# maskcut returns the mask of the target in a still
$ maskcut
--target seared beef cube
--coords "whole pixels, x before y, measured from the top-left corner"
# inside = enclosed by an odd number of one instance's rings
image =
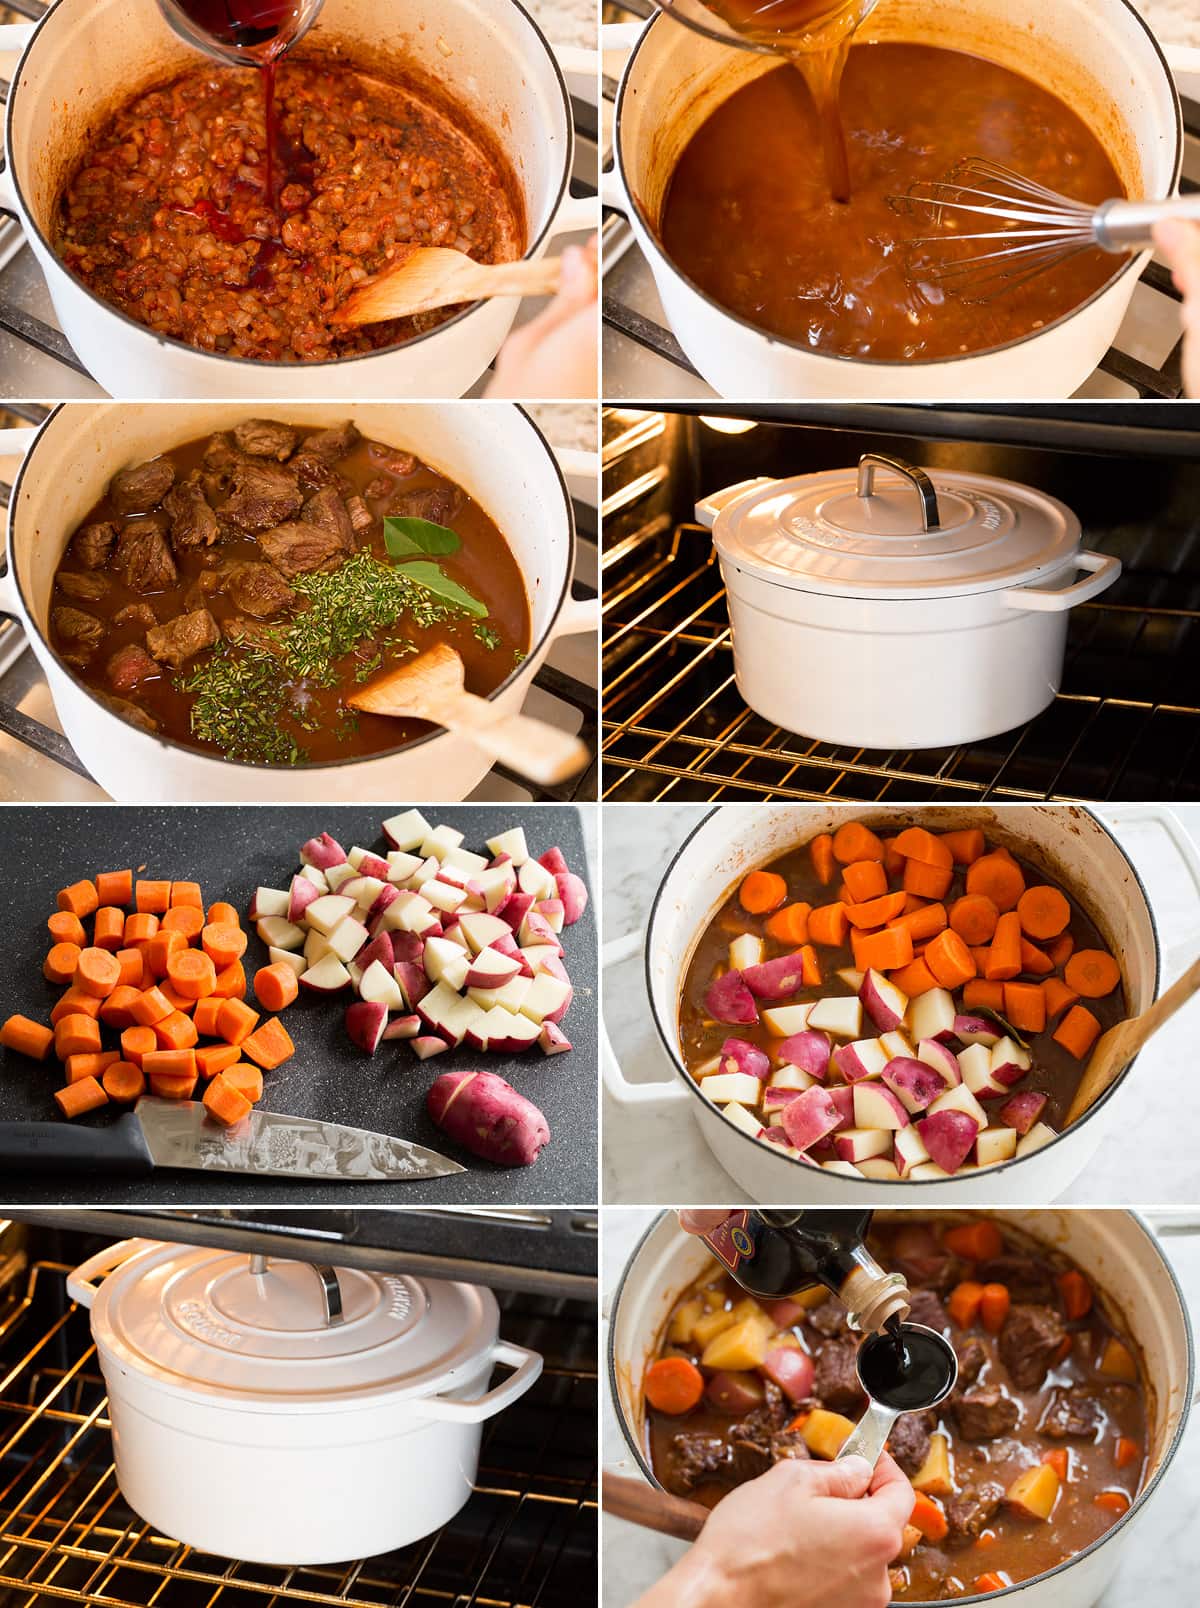
[[[246,421],[234,427],[233,436],[237,448],[248,456],[273,459],[280,462],[286,461],[295,448],[298,437],[295,429],[275,420],[255,419]]]
[[[301,515],[302,522],[314,525],[328,531],[337,538],[341,546],[349,553],[355,550],[354,528],[347,508],[338,492],[332,485],[309,497],[305,503]]]
[[[121,718],[142,730],[149,733],[157,732],[158,725],[154,718],[136,704],[124,698],[103,694],[98,694],[104,705]]]
[[[856,1369],[857,1343],[852,1339],[827,1340],[816,1354],[813,1393],[827,1409],[850,1414],[865,1403],[865,1395],[858,1380]]]
[[[60,571],[57,576],[57,582],[62,591],[73,598],[89,601],[95,601],[106,595],[111,590],[111,584],[105,577],[95,574],[82,574]]]
[[[936,1417],[931,1413],[905,1413],[896,1421],[888,1440],[888,1449],[904,1473],[912,1477],[920,1470],[929,1452],[931,1432],[936,1425]]]
[[[157,624],[157,617],[151,607],[143,602],[128,604],[114,614],[113,619],[114,624],[137,623],[147,628],[151,628]]]
[[[1038,1428],[1041,1434],[1054,1439],[1078,1439],[1094,1441],[1106,1421],[1103,1406],[1094,1398],[1072,1390],[1056,1389],[1051,1403],[1048,1407]]]
[[[389,446],[383,443],[368,439],[368,454],[372,461],[383,465],[389,475],[403,478],[412,475],[420,465],[420,461],[414,455]]]
[[[118,473],[110,483],[109,496],[113,506],[119,513],[126,515],[148,513],[154,510],[168,493],[175,481],[175,468],[168,458],[158,458]]]
[[[932,1253],[890,1257],[889,1270],[902,1274],[911,1289],[925,1288],[940,1294],[947,1294],[963,1277],[963,1264],[959,1258],[948,1252],[938,1251]]]
[[[295,472],[303,489],[309,491],[320,489],[333,483],[336,477],[332,464],[324,458],[314,453],[303,451],[296,454],[290,462],[289,468]]]
[[[731,1461],[731,1448],[723,1436],[709,1434],[684,1432],[675,1435],[668,1448],[663,1482],[667,1489],[677,1495],[687,1495],[706,1480],[720,1473],[728,1467]]]
[[[769,1437],[757,1438],[747,1438],[736,1429],[730,1436],[731,1457],[733,1472],[739,1482],[756,1478],[767,1472],[774,1462]]]
[[[831,1297],[819,1305],[806,1311],[802,1320],[805,1325],[810,1327],[826,1338],[833,1338],[846,1333],[848,1327],[845,1309],[836,1299]]]
[[[147,646],[155,658],[177,668],[196,654],[216,644],[220,637],[220,631],[212,615],[204,608],[177,617],[163,625],[147,632]]]
[[[235,446],[231,437],[227,432],[213,434],[206,446],[203,457],[204,468],[214,475],[231,475],[233,470],[243,461],[243,456]]]
[[[364,495],[368,498],[375,500],[388,496],[392,490],[393,483],[390,477],[381,475],[372,480],[365,489]]]
[[[303,500],[296,475],[291,468],[262,461],[240,463],[233,472],[230,494],[221,509],[222,521],[248,533],[262,531],[289,520],[299,513]]]
[[[743,1419],[736,1428],[753,1439],[768,1436],[783,1428],[793,1415],[792,1411],[781,1390],[773,1381],[763,1378],[764,1394],[763,1405],[756,1408]]]
[[[973,1382],[979,1375],[988,1358],[987,1350],[981,1342],[975,1339],[970,1339],[956,1347],[958,1359],[958,1388]]]
[[[1021,1415],[1019,1403],[996,1388],[986,1388],[972,1391],[956,1396],[950,1407],[960,1435],[967,1441],[987,1441],[1010,1432],[1016,1427]]]
[[[401,492],[393,497],[386,510],[388,516],[405,517],[416,517],[445,526],[461,509],[464,500],[462,491],[457,486],[441,486]]]
[[[213,545],[220,538],[220,526],[215,513],[206,499],[198,474],[193,474],[184,482],[174,487],[163,501],[163,510],[169,517],[172,542],[176,553],[186,548]]]
[[[229,566],[222,574],[224,588],[236,606],[247,614],[260,618],[267,618],[293,603],[296,595],[275,566],[267,563],[240,562]]]
[[[314,455],[331,463],[347,455],[361,439],[360,433],[352,421],[346,421],[339,425],[316,433],[304,439],[302,449],[304,453]]]
[[[280,644],[277,639],[277,630],[256,620],[235,616],[222,621],[222,634],[225,639],[243,646],[259,648],[277,654],[281,651]]]
[[[1057,1312],[1045,1305],[1021,1304],[1012,1307],[1000,1337],[1000,1355],[1015,1385],[1021,1390],[1033,1390],[1041,1387],[1048,1369],[1058,1357],[1067,1332]]]
[[[919,1324],[948,1335],[950,1331],[950,1319],[939,1297],[932,1289],[919,1288],[911,1291],[909,1319],[912,1323]]]
[[[976,1540],[998,1511],[1004,1496],[1003,1487],[993,1482],[986,1482],[978,1487],[969,1487],[960,1495],[946,1499],[944,1506],[950,1532],[949,1541]]]
[[[126,585],[132,590],[142,592],[160,591],[174,585],[178,577],[177,567],[161,527],[156,520],[141,520],[126,524],[121,533],[112,566]]]
[[[70,545],[70,552],[74,560],[87,569],[96,569],[105,565],[117,536],[117,526],[111,522],[100,522],[85,526],[76,533]]]
[[[1053,1305],[1057,1299],[1052,1272],[1044,1263],[1034,1258],[1017,1254],[1005,1254],[979,1264],[974,1276],[981,1283],[997,1282],[1006,1285],[1013,1301]]]
[[[374,517],[370,512],[362,498],[356,495],[352,495],[346,501],[346,506],[354,532],[361,532],[370,528],[374,521]]]
[[[262,533],[259,539],[263,552],[287,578],[317,570],[336,568],[346,557],[346,551],[338,536],[322,526],[305,523],[284,523]]]
[[[116,693],[127,693],[143,679],[161,674],[159,666],[142,647],[136,644],[128,644],[111,655],[106,665],[106,675],[110,685]]]
[[[68,650],[65,654],[73,663],[85,663],[104,636],[105,628],[102,621],[90,613],[67,606],[60,606],[53,609],[51,617],[54,628]]]

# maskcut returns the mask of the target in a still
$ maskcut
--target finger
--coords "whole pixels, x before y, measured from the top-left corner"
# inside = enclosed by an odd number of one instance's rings
[[[728,1210],[679,1210],[678,1216],[681,1227],[688,1233],[699,1235],[707,1233],[721,1224],[730,1214]]]
[[[1162,221],[1154,227],[1153,234],[1156,245],[1168,259],[1178,288],[1186,296],[1200,295],[1200,230],[1178,219]]]
[[[881,1516],[901,1530],[910,1517],[915,1503],[916,1494],[910,1482],[889,1453],[883,1453],[873,1472],[868,1497],[869,1503]]]
[[[561,276],[559,296],[566,299],[575,307],[591,302],[595,299],[597,289],[595,269],[591,258],[585,249],[577,246],[569,246],[563,251],[561,261]]]
[[[863,1497],[869,1489],[872,1477],[871,1465],[864,1458],[852,1456],[833,1462],[794,1462],[792,1466],[802,1471],[809,1495],[851,1500]]]

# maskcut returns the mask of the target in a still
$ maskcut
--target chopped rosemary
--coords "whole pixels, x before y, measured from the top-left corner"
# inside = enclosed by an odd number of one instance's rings
[[[271,652],[259,647],[240,648],[224,640],[214,648],[207,662],[189,675],[176,677],[176,688],[196,695],[190,714],[193,735],[218,747],[228,758],[264,763],[298,764],[306,757],[293,738],[280,728],[288,686],[280,677],[278,661]]]
[[[499,633],[481,621],[474,626],[474,635],[488,650],[494,650],[502,643]]]

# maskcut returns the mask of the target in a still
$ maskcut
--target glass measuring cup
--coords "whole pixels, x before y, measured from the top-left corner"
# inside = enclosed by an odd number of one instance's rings
[[[793,58],[808,51],[828,51],[850,36],[874,9],[879,0],[653,0],[659,11],[693,30],[719,43],[741,49]]]
[[[237,66],[261,66],[280,57],[309,30],[323,7],[324,0],[158,0],[160,11],[175,33],[191,46],[224,63]]]
[[[874,1467],[898,1418],[906,1412],[927,1410],[938,1405],[950,1395],[958,1380],[958,1359],[953,1347],[942,1334],[923,1325],[902,1322],[897,1328],[868,1336],[859,1347],[856,1364],[859,1381],[868,1397],[868,1408],[838,1454],[839,1459],[850,1456],[864,1457]],[[897,1345],[903,1348],[901,1364],[897,1363]]]

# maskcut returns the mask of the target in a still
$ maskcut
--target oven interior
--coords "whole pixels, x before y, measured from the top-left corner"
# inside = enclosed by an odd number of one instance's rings
[[[44,1602],[102,1603],[119,1608],[264,1608],[452,1603],[462,1608],[576,1608],[596,1598],[596,1216],[565,1211],[445,1212],[370,1210],[327,1212],[124,1213],[61,1209],[0,1221],[0,1608]],[[116,1483],[106,1397],[86,1314],[65,1296],[65,1273],[103,1245],[134,1234],[380,1269],[467,1278],[493,1285],[501,1305],[501,1335],[544,1354],[544,1374],[528,1394],[485,1426],[476,1492],[458,1515],[438,1532],[393,1554],[318,1568],[275,1568],[199,1553],[155,1531],[126,1506]]]
[[[687,408],[608,407],[603,417],[603,797],[621,802],[798,799],[940,801],[1193,799],[1200,796],[1200,406],[1192,404],[1075,404],[1038,410],[1004,405],[718,405],[718,414]],[[1080,515],[1084,546],[1121,557],[1124,573],[1107,592],[1071,612],[1063,684],[1053,705],[1024,727],[982,742],[935,750],[878,751],[821,744],[772,725],[747,709],[736,690],[726,601],[710,534],[693,518],[697,497],[757,475],[793,475],[852,465],[865,451],[885,452],[928,467],[976,471],[1024,482],[1057,496]]]

